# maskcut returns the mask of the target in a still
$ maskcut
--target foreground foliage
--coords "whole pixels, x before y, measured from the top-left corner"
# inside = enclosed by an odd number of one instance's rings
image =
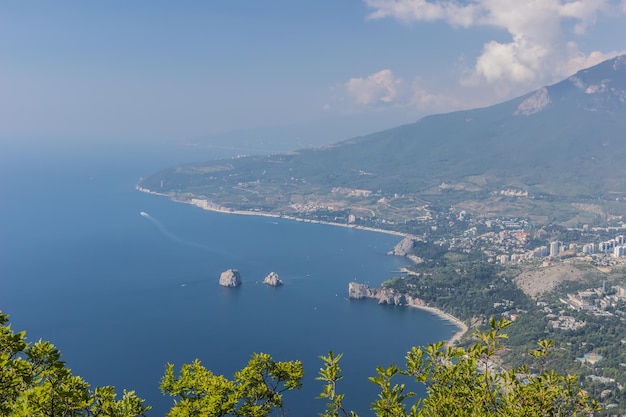
[[[576,377],[560,375],[544,368],[546,357],[554,345],[545,339],[531,355],[537,360],[535,373],[525,366],[508,371],[500,371],[491,359],[502,349],[501,340],[507,337],[503,332],[512,322],[491,319],[489,332],[476,332],[477,342],[469,348],[446,347],[443,342],[414,348],[407,354],[405,366],[378,367],[370,381],[379,387],[380,393],[370,407],[380,417],[493,416],[587,416],[597,410],[597,404],[578,386]],[[73,375],[61,360],[59,351],[49,342],[26,343],[24,332],[14,333],[8,323],[8,316],[0,312],[0,416],[16,417],[37,416],[81,416],[132,417],[143,416],[150,408],[132,391],[126,392],[118,401],[113,387],[96,388],[92,391],[83,379]],[[303,367],[300,361],[276,362],[266,353],[253,354],[248,364],[230,379],[207,370],[198,360],[183,365],[177,375],[173,364],[168,364],[160,385],[162,392],[175,398],[168,417],[197,416],[239,416],[262,417],[273,415],[285,415],[283,393],[302,387]],[[343,378],[339,364],[342,355],[331,352],[322,358],[323,364],[317,379],[324,383],[320,398],[327,402],[321,417],[357,417],[356,413],[344,408],[344,395],[338,392],[338,384]],[[407,390],[405,383],[396,383],[397,378],[407,378],[425,386],[428,396],[410,401],[416,394]]]
[[[202,366],[199,360],[183,365],[178,376],[174,375],[174,365],[168,364],[160,386],[162,392],[178,398],[168,415],[170,417],[190,417],[199,416],[215,417],[228,415],[258,417],[269,416],[273,411],[283,410],[282,392],[301,388],[304,374],[302,363],[298,361],[276,362],[266,353],[255,353],[246,367],[235,373],[232,381],[222,376],[217,376]]]
[[[478,342],[467,349],[456,347],[446,347],[442,341],[425,347],[415,347],[406,355],[406,367],[402,369],[395,365],[377,368],[377,375],[369,380],[380,388],[378,399],[370,405],[378,417],[491,416],[587,416],[598,409],[596,402],[577,386],[577,377],[560,375],[552,371],[543,369],[543,363],[553,346],[551,341],[543,340],[532,354],[540,368],[538,373],[532,374],[527,366],[501,372],[491,359],[502,349],[501,340],[507,337],[502,331],[512,323],[503,319],[497,322],[491,318],[489,331],[476,333]],[[321,396],[329,400],[324,417],[356,417],[356,413],[346,410],[343,405],[343,395],[337,393],[337,383],[341,378],[338,362],[342,355],[335,356],[332,352],[327,356],[321,358],[326,366],[321,369],[319,379],[326,383]],[[408,405],[406,400],[416,395],[412,392],[406,392],[406,385],[392,382],[393,378],[408,377],[424,385],[428,396]]]
[[[37,416],[55,417],[62,416],[134,417],[144,415],[150,408],[132,391],[124,391],[122,398],[117,401],[114,388],[109,386],[101,387],[90,390],[89,384],[80,377],[73,375],[61,359],[61,354],[51,342],[41,341],[30,344],[25,342],[25,332],[14,333],[8,323],[8,315],[0,313],[0,416],[16,417]]]

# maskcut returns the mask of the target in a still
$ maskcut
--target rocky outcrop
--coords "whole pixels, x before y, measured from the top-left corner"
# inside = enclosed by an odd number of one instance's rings
[[[415,243],[421,239],[412,236],[407,236],[395,246],[393,250],[388,252],[388,255],[402,256],[413,255],[414,253]]]
[[[240,274],[237,270],[233,269],[229,269],[229,270],[222,272],[219,279],[219,285],[226,287],[236,287],[240,286],[242,282]]]
[[[547,88],[543,87],[538,90],[530,97],[520,103],[517,109],[514,114],[517,115],[523,115],[528,116],[537,113],[541,111],[549,105],[551,101]]]
[[[281,279],[280,281],[278,274],[275,272],[269,272],[271,273],[264,278],[263,283],[273,287],[277,287],[283,285],[284,283]]]
[[[421,299],[400,293],[392,289],[382,288],[371,288],[367,285],[354,282],[349,282],[349,298],[354,299],[372,298],[378,300],[378,304],[384,304],[400,306],[426,306],[425,302]]]
[[[415,251],[416,243],[423,240],[418,237],[409,235],[397,244],[392,251],[387,252],[387,255],[400,256],[404,256],[408,258],[413,262],[417,264],[424,262],[423,259],[416,255],[415,256]]]

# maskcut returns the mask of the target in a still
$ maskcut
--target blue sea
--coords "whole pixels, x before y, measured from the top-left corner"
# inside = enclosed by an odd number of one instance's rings
[[[394,235],[272,218],[213,213],[134,190],[140,177],[179,163],[230,157],[229,152],[185,147],[170,143],[136,145],[95,143],[57,145],[43,141],[39,143],[2,143],[0,149],[0,310],[10,314],[14,330],[26,330],[29,341],[49,340],[59,347],[69,368],[93,385],[114,385],[119,390],[134,390],[154,407],[149,416],[163,416],[174,402],[157,390],[166,362],[178,366],[198,358],[213,372],[227,376],[244,366],[253,352],[268,352],[277,360],[301,359],[305,367],[304,389],[284,397],[289,416],[316,415],[324,408],[324,401],[315,398],[323,386],[315,378],[322,362],[317,358],[331,350],[345,354],[341,364],[345,376],[338,389],[346,393],[346,406],[369,416],[369,404],[375,400],[376,390],[366,377],[374,375],[376,365],[401,364],[410,347],[446,339],[456,330],[451,324],[418,309],[379,306],[373,301],[348,301],[348,283],[354,280],[376,286],[407,264],[405,259],[385,255],[400,239]],[[239,269],[244,285],[235,289],[221,288],[217,283],[220,272],[230,268]],[[286,285],[275,289],[259,283],[271,271],[277,272]],[[139,216],[144,210],[151,218]]]

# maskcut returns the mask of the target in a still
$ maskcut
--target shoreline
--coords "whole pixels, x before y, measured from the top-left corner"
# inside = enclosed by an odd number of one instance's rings
[[[172,195],[168,194],[160,193],[138,186],[134,187],[139,191],[144,193],[166,197],[175,202],[189,204],[204,210],[218,213],[278,218],[313,224],[321,224],[342,227],[379,233],[383,233],[403,237],[411,236],[410,234],[383,229],[378,229],[371,227],[329,222],[298,218],[299,217],[257,211],[243,210],[234,210],[211,203],[207,200],[192,198],[188,200],[179,199]],[[435,307],[423,305],[408,305],[406,306],[424,310],[456,326],[458,330],[446,342],[445,347],[452,346],[464,336],[470,328],[460,319],[447,313],[442,310]],[[413,262],[416,262],[409,257],[405,257]],[[403,267],[400,271],[407,273]]]
[[[467,333],[469,329],[467,325],[462,321],[456,317],[449,314],[435,307],[428,306],[408,305],[411,307],[423,310],[428,312],[448,322],[457,327],[457,331],[453,334],[451,338],[446,341],[445,347],[451,347],[458,341]]]
[[[208,202],[207,200],[192,198],[188,200],[181,199],[169,194],[160,193],[138,186],[134,187],[139,191],[148,194],[166,197],[175,202],[192,205],[203,210],[219,213],[226,214],[267,217],[291,220],[299,222],[315,224],[320,224],[343,227],[352,229],[369,231],[379,233],[383,233],[403,237],[409,236],[408,234],[391,230],[384,229],[380,229],[372,227],[355,225],[317,220],[306,219],[295,216],[275,213],[247,210],[239,210],[231,209]]]

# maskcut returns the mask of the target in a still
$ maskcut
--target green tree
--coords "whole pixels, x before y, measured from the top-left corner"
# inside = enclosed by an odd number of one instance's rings
[[[302,362],[296,361],[276,362],[267,353],[254,353],[246,367],[235,373],[232,380],[214,374],[208,370],[197,360],[190,364],[182,365],[179,375],[175,376],[173,364],[168,364],[160,385],[161,392],[178,398],[167,416],[172,417],[183,417],[206,416],[210,417],[235,416],[265,417],[274,411],[282,414],[284,409],[283,392],[301,388],[304,373]]]
[[[150,409],[133,391],[125,392],[120,400],[115,399],[116,395],[113,387],[101,387],[91,391],[88,383],[78,376],[73,375],[62,360],[60,352],[53,344],[41,340],[32,344],[27,343],[25,332],[15,333],[8,323],[8,315],[0,312],[0,416],[15,417],[54,417],[87,416],[118,417],[134,417],[143,415]]]
[[[501,341],[507,337],[503,331],[512,324],[508,321],[491,319],[489,331],[476,333],[477,342],[468,348],[446,347],[443,342],[415,348],[408,352],[404,366],[377,367],[375,376],[368,379],[379,388],[379,393],[370,406],[378,417],[491,416],[528,416],[532,417],[587,416],[597,410],[597,403],[578,387],[576,376],[564,376],[546,368],[547,356],[554,347],[552,341],[542,340],[531,355],[535,360],[532,370],[525,365],[508,371],[500,370],[493,360],[503,348]],[[51,417],[64,416],[135,417],[144,415],[149,409],[133,391],[125,392],[117,401],[114,388],[109,386],[96,388],[92,391],[83,379],[72,374],[61,359],[60,353],[50,342],[39,341],[31,345],[25,341],[25,332],[15,333],[8,324],[8,316],[0,312],[0,417]],[[229,379],[208,370],[197,360],[190,364],[183,364],[177,376],[173,364],[168,364],[160,385],[162,392],[176,398],[168,417],[218,416],[257,417],[286,414],[282,394],[302,387],[303,367],[300,361],[275,362],[268,353],[254,354],[246,366]],[[319,397],[327,401],[322,417],[357,417],[356,413],[346,410],[343,403],[344,395],[338,392],[338,385],[343,378],[339,364],[342,355],[331,353],[321,357],[323,363],[318,379],[325,383]],[[398,378],[407,378],[425,386],[427,395],[411,402],[416,393],[407,390],[405,384],[396,382]]]
[[[554,345],[549,341],[540,341],[539,346],[532,354],[538,361],[540,368],[537,374],[532,374],[526,366],[507,371],[500,371],[493,361],[494,356],[502,349],[501,340],[507,337],[502,331],[512,323],[505,320],[497,321],[490,319],[491,330],[477,333],[478,342],[467,349],[456,347],[445,347],[443,342],[432,344],[425,348],[415,347],[407,355],[405,369],[392,365],[387,368],[377,367],[377,375],[369,380],[380,387],[379,398],[370,405],[378,417],[491,416],[587,416],[597,409],[597,403],[578,387],[576,376],[562,376],[552,371],[543,369],[544,360]],[[326,382],[320,397],[329,400],[323,417],[356,417],[355,412],[348,412],[343,405],[343,394],[337,394],[337,382],[342,379],[338,363],[341,355],[335,356],[332,352],[327,356],[321,358],[325,365],[320,371],[319,380]],[[405,385],[393,383],[392,379],[399,376],[408,377],[426,386],[427,396],[407,405],[405,400],[416,395],[411,392],[405,392]]]

